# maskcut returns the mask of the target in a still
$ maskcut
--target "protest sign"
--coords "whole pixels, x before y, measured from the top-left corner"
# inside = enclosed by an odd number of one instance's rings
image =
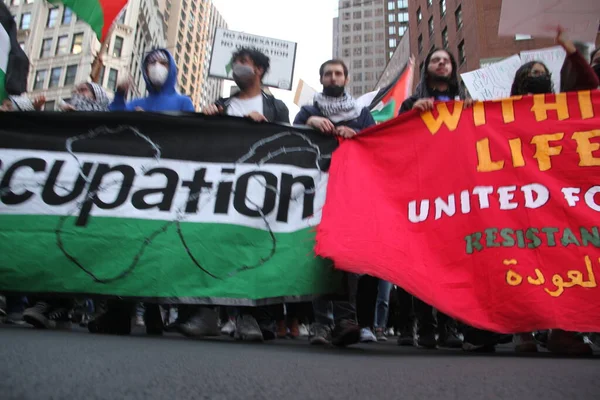
[[[521,65],[521,59],[517,54],[510,57],[480,69],[473,71],[461,74],[462,79],[466,86],[472,98],[476,100],[491,100],[509,97],[512,83],[516,72]]]
[[[232,74],[231,56],[241,47],[255,48],[270,58],[270,66],[269,70],[263,79],[263,85],[281,89],[291,90],[292,86],[297,43],[287,41],[254,35],[242,32],[232,31],[217,27],[212,48],[211,59],[209,69],[209,76],[218,78],[229,79],[233,79]]]

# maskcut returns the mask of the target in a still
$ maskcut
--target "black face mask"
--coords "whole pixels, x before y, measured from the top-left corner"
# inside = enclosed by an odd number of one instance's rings
[[[527,77],[525,80],[525,85],[524,87],[527,93],[538,94],[543,94],[552,93],[552,83],[551,79],[549,75],[543,75],[535,77]]]
[[[327,96],[334,97],[338,97],[342,96],[345,90],[345,86],[324,86],[323,89],[323,94]]]
[[[592,67],[598,77],[599,80],[600,78],[600,64],[597,64]]]

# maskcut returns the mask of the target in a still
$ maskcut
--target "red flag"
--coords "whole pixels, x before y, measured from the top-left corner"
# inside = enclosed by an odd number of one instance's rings
[[[476,327],[507,333],[522,332],[551,328],[588,332],[600,331],[600,91],[509,98],[495,102],[476,103],[474,107],[463,110],[462,102],[437,104],[434,111],[421,114],[412,112],[368,130],[351,140],[344,141],[333,156],[323,217],[317,232],[316,254],[333,259],[337,268],[380,277],[397,284],[443,312]]]

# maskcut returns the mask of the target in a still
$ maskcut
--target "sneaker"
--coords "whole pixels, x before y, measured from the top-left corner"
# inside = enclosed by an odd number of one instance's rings
[[[287,337],[287,328],[285,320],[280,320],[282,321],[277,321],[277,334],[276,332],[277,338],[282,339]]]
[[[395,332],[394,328],[389,328],[384,332],[385,336],[395,336]]]
[[[472,352],[479,352],[488,353],[495,352],[495,346],[498,344],[504,344],[511,343],[513,339],[513,335],[507,334],[502,334],[471,328],[465,333],[465,336],[462,347],[463,351]]]
[[[438,336],[437,341],[437,345],[440,347],[454,349],[458,349],[462,348],[463,341],[460,339],[453,329],[447,328],[442,328]]]
[[[222,335],[226,335],[231,336],[235,333],[236,327],[235,320],[229,319],[226,324],[222,327],[220,331]]]
[[[376,328],[375,331],[375,336],[378,342],[386,342],[387,340],[387,338],[385,332],[383,328]]]
[[[139,327],[144,327],[145,325],[144,320],[144,316],[142,315],[137,315],[135,318],[135,325]]]
[[[377,340],[376,336],[375,336],[370,328],[362,328],[360,331],[360,342],[363,343],[367,343],[376,342]]]
[[[241,315],[236,318],[236,330],[234,336],[235,340],[250,341],[257,341],[262,342],[264,339],[261,329],[257,322],[255,318],[250,315]]]
[[[397,344],[400,346],[414,346],[414,332],[412,328],[413,327],[407,326],[399,330],[398,335]]]
[[[549,334],[547,347],[550,352],[565,355],[589,355],[593,354],[593,350],[590,345],[584,342],[583,338],[577,335],[577,333],[560,330],[551,330],[550,334]]]
[[[217,309],[200,306],[189,314],[189,318],[176,324],[175,329],[182,334],[189,337],[203,337],[218,336],[220,335],[220,331],[218,327],[218,314],[216,310]]]
[[[437,349],[437,341],[436,336],[434,332],[419,332],[415,338],[415,347],[426,349]]]
[[[65,308],[51,307],[48,303],[42,302],[38,302],[32,307],[25,310],[23,314],[23,318],[25,322],[39,329],[71,329],[71,319],[69,310]]]
[[[17,312],[13,312],[15,313],[8,313],[4,319],[4,323],[10,325],[23,325],[27,323],[23,320],[23,313]]]
[[[308,337],[309,335],[309,331],[308,327],[304,324],[301,324],[299,327],[299,336],[302,337]]]
[[[361,330],[356,321],[352,320],[340,320],[336,325],[332,333],[332,344],[336,346],[343,347],[351,345],[359,342],[361,337]]]
[[[536,341],[531,333],[524,333],[520,334],[515,334],[513,337],[513,343],[515,346],[515,351],[519,353],[531,353],[538,352],[538,349]]]
[[[288,336],[294,339],[300,337],[300,327],[298,319],[295,318],[291,320]]]
[[[331,344],[331,329],[327,326],[320,324],[314,323],[311,327],[311,334],[309,340],[311,345],[327,345]]]

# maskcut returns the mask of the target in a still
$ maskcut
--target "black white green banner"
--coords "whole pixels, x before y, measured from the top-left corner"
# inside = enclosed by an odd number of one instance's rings
[[[2,113],[0,120],[0,292],[106,295],[170,301],[241,305],[265,304],[270,302],[300,300],[312,295],[337,291],[340,277],[328,262],[313,255],[314,227],[318,223],[325,197],[330,157],[337,144],[335,139],[306,130],[271,124],[259,124],[241,119],[140,113]]]

